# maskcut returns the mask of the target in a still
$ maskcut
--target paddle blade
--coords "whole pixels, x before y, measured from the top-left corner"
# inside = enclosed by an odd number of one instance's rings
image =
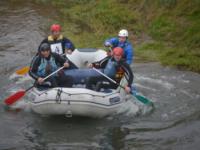
[[[152,105],[153,104],[150,100],[145,97],[138,94],[133,95],[141,102],[147,105],[150,105],[148,104]]]
[[[26,91],[22,90],[23,91],[18,91],[18,92],[10,96],[4,100],[4,103],[7,105],[11,105],[21,98],[25,95]]]
[[[30,68],[31,67],[27,66],[25,67],[24,67],[16,71],[16,74],[20,75],[24,75],[27,74]]]

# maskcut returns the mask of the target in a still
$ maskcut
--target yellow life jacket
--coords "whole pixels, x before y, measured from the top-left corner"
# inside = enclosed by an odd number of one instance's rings
[[[49,35],[48,38],[48,42],[50,42],[54,41],[54,39],[52,35]],[[59,36],[56,40],[56,41],[63,40],[63,35],[59,35]]]

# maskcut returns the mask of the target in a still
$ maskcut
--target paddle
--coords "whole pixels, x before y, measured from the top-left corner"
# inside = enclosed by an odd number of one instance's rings
[[[34,85],[25,90],[21,90],[10,96],[4,100],[4,103],[9,106],[10,105],[11,105],[17,101],[25,95],[25,93],[34,87]],[[58,69],[54,72],[45,77],[44,80],[45,80],[59,71],[64,68],[64,66]]]
[[[28,72],[30,68],[30,66],[26,66],[22,68],[15,71],[16,74],[18,75],[22,75],[22,76],[28,73]],[[61,56],[64,56],[66,54],[64,53],[65,54],[61,54]]]
[[[134,92],[131,91],[131,95],[133,95],[135,97],[137,97],[135,98],[144,104],[147,105],[153,105],[153,104],[150,100],[143,96],[138,94],[136,91]],[[121,87],[121,88],[125,89],[126,88],[122,86],[112,79],[100,71],[93,67],[93,69],[102,75],[115,84]]]
[[[26,66],[20,69],[15,72],[17,75],[23,75],[27,74],[30,68],[29,66]]]

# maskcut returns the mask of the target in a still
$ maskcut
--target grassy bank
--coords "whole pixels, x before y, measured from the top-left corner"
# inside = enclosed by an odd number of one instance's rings
[[[146,60],[159,61],[163,64],[194,71],[200,72],[200,4],[200,0],[120,0],[103,0],[99,1],[89,0],[44,0],[37,0],[38,3],[42,4],[49,3],[57,9],[59,16],[55,19],[62,24],[64,30],[64,34],[71,39],[76,45],[76,47],[94,47],[103,48],[103,42],[105,39],[116,35],[119,29],[124,28],[128,28],[130,35],[129,40],[134,43],[135,51],[135,55]]]

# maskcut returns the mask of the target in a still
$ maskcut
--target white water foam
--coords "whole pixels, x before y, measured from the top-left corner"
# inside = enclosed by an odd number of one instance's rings
[[[121,106],[117,113],[119,114],[123,114],[127,116],[133,116],[137,115],[137,114],[139,111],[139,106],[138,106],[131,101],[133,100],[129,100]]]
[[[25,82],[26,81],[34,80],[27,74],[25,75],[18,75],[14,73],[15,74],[12,74],[9,78],[10,80],[14,80],[16,84],[20,84]]]
[[[140,76],[136,78],[138,79],[136,80],[145,81],[151,83],[158,84],[165,88],[169,89],[169,90],[174,88],[176,87],[172,84],[168,82],[162,81],[164,80],[150,78],[148,77]]]
[[[137,87],[139,87],[143,89],[144,89],[150,90],[154,92],[158,91],[154,88],[145,86],[141,84],[135,83],[134,85]]]
[[[12,110],[16,110],[18,109],[28,112],[32,111],[31,110],[31,104],[24,99],[19,99],[17,102],[10,106],[11,111]]]

